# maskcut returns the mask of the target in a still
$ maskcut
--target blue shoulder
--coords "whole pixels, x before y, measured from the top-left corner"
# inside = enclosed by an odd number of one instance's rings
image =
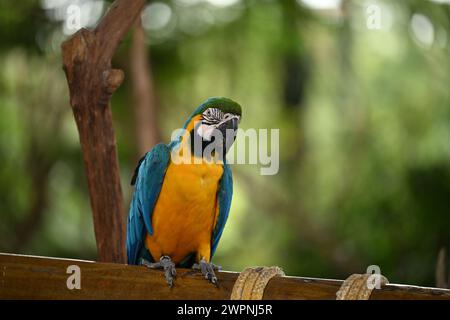
[[[138,256],[143,244],[147,232],[153,235],[153,230],[151,222],[153,210],[159,195],[170,158],[170,148],[164,144],[158,144],[141,159],[136,169],[131,184],[135,184],[135,188],[129,211],[127,229],[127,251],[129,264],[137,264]]]

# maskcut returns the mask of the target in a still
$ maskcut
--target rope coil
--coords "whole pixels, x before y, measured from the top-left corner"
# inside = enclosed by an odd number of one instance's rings
[[[248,267],[241,272],[233,287],[230,299],[233,300],[262,300],[266,286],[271,279],[276,276],[286,276],[280,267],[275,266],[273,267]],[[340,288],[336,293],[336,300],[369,300],[371,294],[375,288],[375,283],[372,283],[372,278],[373,274],[353,274],[344,280]],[[381,275],[377,275],[380,286],[383,286],[389,283],[387,278]]]
[[[353,274],[344,281],[339,289],[336,294],[336,300],[369,300],[371,294],[375,286],[370,286],[369,288],[368,282],[372,274]],[[388,283],[388,279],[381,275],[380,275],[380,285],[384,285]]]
[[[283,276],[285,275],[281,268],[275,266],[273,267],[249,267],[245,269],[240,274],[233,287],[233,288],[230,300],[262,300],[266,286],[271,279],[276,276]]]

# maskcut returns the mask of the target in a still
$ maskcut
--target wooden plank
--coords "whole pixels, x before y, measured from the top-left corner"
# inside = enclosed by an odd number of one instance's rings
[[[220,284],[219,289],[206,281],[199,273],[184,269],[179,269],[174,288],[170,289],[166,284],[162,272],[147,269],[146,267],[66,259],[4,254],[0,254],[0,299],[194,299],[229,299],[233,285],[239,274],[234,272],[221,272],[217,273]],[[272,279],[266,288],[264,299],[335,299],[335,295],[341,284],[342,280],[332,280],[296,277],[282,277]],[[371,299],[450,299],[450,290],[391,284],[373,292]],[[66,283],[69,275],[66,268],[71,265],[78,265],[81,270],[81,289],[68,290]]]

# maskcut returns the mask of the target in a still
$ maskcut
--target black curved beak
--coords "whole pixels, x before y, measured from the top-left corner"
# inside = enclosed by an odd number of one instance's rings
[[[227,155],[226,154],[232,145],[235,140],[239,122],[237,118],[233,118],[219,125],[217,128],[221,133],[223,138],[223,155]]]
[[[226,133],[226,130],[231,130],[236,131],[238,127],[238,120],[237,118],[233,118],[219,125],[217,128],[218,129],[224,134]],[[225,138],[225,135],[224,136]]]

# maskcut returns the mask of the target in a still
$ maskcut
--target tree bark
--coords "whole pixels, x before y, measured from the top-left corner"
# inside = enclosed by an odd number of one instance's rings
[[[136,134],[139,154],[139,158],[149,150],[161,140],[160,133],[158,129],[156,118],[157,110],[157,102],[150,65],[148,58],[148,50],[145,41],[145,32],[142,26],[141,19],[137,19],[133,32],[133,42],[131,50],[131,78],[133,90],[133,100],[136,128]]]
[[[436,269],[435,274],[436,272],[436,287],[441,288],[449,288],[450,282],[450,275],[447,279],[446,268],[446,248],[442,247],[439,252],[437,260]]]
[[[92,209],[99,261],[125,263],[126,259],[123,197],[121,189],[116,143],[109,100],[111,96],[123,81],[124,75],[121,70],[111,68],[111,60],[118,45],[143,8],[146,0],[116,0],[111,6],[97,27],[93,30],[81,29],[69,39],[62,44],[63,67],[67,78],[70,94],[70,102],[78,129],[90,195],[90,200]]]

